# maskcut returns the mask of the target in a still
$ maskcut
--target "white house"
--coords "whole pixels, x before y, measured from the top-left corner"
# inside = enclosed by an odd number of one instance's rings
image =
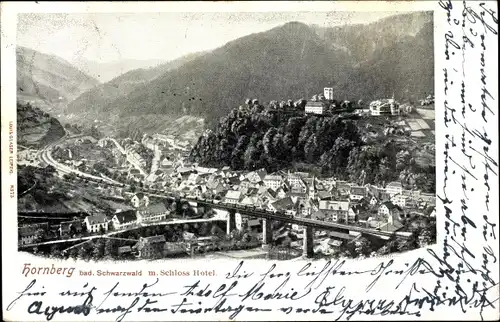
[[[378,199],[374,196],[372,196],[370,200],[370,205],[374,206],[375,205],[378,203]]]
[[[138,257],[145,258],[157,257],[162,254],[164,249],[166,240],[164,235],[158,235],[156,236],[144,237],[140,237],[139,241],[132,248],[138,252]]]
[[[289,180],[290,191],[293,193],[306,193],[307,191],[307,187],[305,183],[301,179],[300,181],[294,182],[292,181],[291,183]]]
[[[324,200],[320,200],[319,203],[319,210],[326,211],[328,212],[328,216],[332,216],[333,220],[336,221],[340,218],[349,219],[348,214],[350,207],[350,202],[348,201],[336,201]]]
[[[266,175],[263,180],[266,187],[271,189],[276,190],[282,185],[283,180],[282,176],[278,175]]]
[[[329,88],[325,87],[324,90],[324,96],[326,100],[333,100],[333,88]]]
[[[364,187],[356,186],[352,186],[351,188],[350,186],[349,195],[350,199],[355,201],[360,200],[366,197],[367,193],[367,189]]]
[[[391,197],[391,202],[396,205],[397,205],[402,208],[406,207],[409,202],[410,198],[410,197],[400,194],[396,194]]]
[[[411,190],[403,189],[403,190],[402,194],[411,198],[415,200],[418,200],[420,197],[421,190]]]
[[[238,204],[241,198],[241,192],[239,191],[233,190],[229,190],[226,194],[224,201],[225,203],[232,204]]]
[[[18,228],[19,241],[19,245],[23,245],[32,244],[36,242],[37,236],[37,230],[41,228],[37,226],[39,225],[30,225],[28,226],[22,226]]]
[[[319,209],[326,210],[337,210],[346,212],[348,211],[350,206],[350,202],[346,200],[338,201],[324,200],[320,200],[319,203]]]
[[[307,101],[305,108],[305,113],[308,114],[318,114],[320,115],[325,113],[326,111],[326,105],[322,102]]]
[[[289,183],[291,188],[298,185],[301,186],[303,185],[303,181],[300,175],[296,173],[292,173],[288,172],[287,179],[288,183]]]
[[[339,194],[343,196],[348,197],[350,192],[351,186],[351,184],[345,181],[339,181],[341,180],[337,181],[335,187]]]
[[[117,248],[119,249],[117,251],[119,256],[120,255],[131,253],[132,249],[131,250],[131,246],[122,246]]]
[[[276,196],[279,199],[285,198],[287,195],[286,191],[281,187],[275,190]]]
[[[247,174],[245,177],[248,180],[252,183],[257,183],[262,182],[267,174],[267,171],[264,169],[258,169],[260,170],[253,171]]]
[[[322,184],[326,187],[329,187],[336,186],[336,182],[335,178],[331,177],[327,177],[329,178],[324,178],[320,180]]]
[[[164,158],[161,163],[160,166],[161,169],[169,169],[173,168],[174,164],[174,163],[167,158]]]
[[[371,102],[369,106],[371,116],[390,115],[399,115],[400,113],[400,106],[398,102],[396,102],[393,98],[391,99],[384,99]]]
[[[378,211],[378,215],[382,217],[387,217],[389,223],[393,223],[393,217],[399,218],[400,212],[397,206],[388,200],[387,202],[385,202],[379,207]]]
[[[402,194],[403,190],[403,188],[400,182],[391,182],[385,187],[386,191],[389,195]]]
[[[295,204],[291,198],[290,197],[286,197],[286,198],[281,199],[271,203],[268,206],[269,210],[274,212],[279,211],[284,211],[288,214],[292,216],[296,214],[295,208]]]
[[[169,210],[168,210],[163,202],[159,202],[148,206],[142,209],[137,210],[137,222],[142,223],[162,221],[166,219],[167,215],[169,214]]]
[[[121,211],[117,210],[120,212],[115,213],[115,214],[112,219],[112,221],[114,229],[119,230],[126,229],[131,227],[137,224],[138,220],[135,210],[131,210]]]
[[[99,214],[101,215],[87,216],[84,221],[84,222],[87,228],[87,231],[93,233],[98,232],[102,231],[100,230],[107,231],[108,229],[108,221],[105,215]]]
[[[240,204],[248,206],[252,206],[256,205],[258,196],[246,196],[241,200]]]
[[[139,192],[139,193],[134,194],[130,201],[132,205],[136,208],[143,207],[147,207],[149,204],[149,197],[143,193]]]

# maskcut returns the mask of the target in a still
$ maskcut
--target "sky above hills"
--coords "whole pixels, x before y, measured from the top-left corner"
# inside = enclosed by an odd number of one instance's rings
[[[144,13],[97,13],[89,14],[73,13],[69,14],[51,13],[24,13],[18,15],[17,41],[18,45],[25,46],[42,52],[56,55],[70,61],[87,60],[104,63],[125,60],[160,60],[169,61],[187,54],[217,48],[230,41],[249,34],[265,31],[290,21],[295,21],[327,27],[346,24],[368,23],[399,13],[397,12],[348,12],[251,12],[239,13],[235,12],[213,13],[180,12]]]

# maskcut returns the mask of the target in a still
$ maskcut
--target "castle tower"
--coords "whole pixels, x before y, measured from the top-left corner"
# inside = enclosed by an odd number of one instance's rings
[[[326,100],[333,100],[333,88],[331,88],[325,87],[324,90],[324,96]]]

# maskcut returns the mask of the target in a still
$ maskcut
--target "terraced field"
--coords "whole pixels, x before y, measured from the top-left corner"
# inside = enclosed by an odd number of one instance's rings
[[[417,108],[417,113],[409,117],[406,121],[407,125],[411,130],[411,137],[416,138],[425,139],[425,141],[433,142],[435,139],[435,111],[432,109],[427,109]]]

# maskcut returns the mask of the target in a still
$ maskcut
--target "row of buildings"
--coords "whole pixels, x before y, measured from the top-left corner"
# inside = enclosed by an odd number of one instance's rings
[[[323,95],[315,95],[311,100],[307,101],[305,108],[305,114],[311,114],[322,115],[338,108],[352,108],[351,102],[345,100],[340,106],[336,106],[333,96],[333,88],[324,88],[324,92]],[[410,113],[413,111],[413,107],[408,104],[401,104],[395,100],[394,96],[391,98],[372,101],[369,105],[368,113],[372,116],[395,116],[400,115],[403,113]],[[429,96],[424,102],[433,102],[433,96]],[[356,108],[360,109],[363,108],[361,100]]]
[[[190,163],[177,164],[169,160],[164,159],[160,168],[161,172],[157,181],[152,183],[150,189],[162,191],[175,191],[181,196],[204,199],[212,199],[216,202],[253,206],[270,211],[277,211],[284,212],[292,216],[305,216],[320,220],[351,222],[368,221],[372,224],[380,223],[383,217],[386,223],[396,214],[398,218],[407,213],[426,215],[431,213],[427,209],[435,205],[435,196],[416,190],[404,189],[399,182],[392,182],[383,187],[379,187],[369,184],[361,186],[332,178],[319,178],[304,172],[285,172],[267,173],[265,169],[248,172],[233,171],[226,167],[221,169],[202,167]],[[127,197],[131,206],[138,208],[148,204],[148,196],[142,193],[138,193],[131,197]],[[248,221],[256,225],[259,221],[253,220]],[[246,221],[242,218],[241,223]]]
[[[293,216],[297,215],[326,220],[339,221],[352,221],[356,218],[364,218],[368,212],[373,213],[373,208],[380,208],[379,215],[385,215],[389,212],[407,212],[421,213],[425,209],[435,204],[435,196],[418,191],[404,189],[399,182],[392,182],[383,187],[379,187],[368,184],[361,186],[332,178],[318,178],[307,173],[297,172],[279,172],[268,174],[264,169],[248,172],[242,172],[232,171],[227,168],[223,169],[199,167],[195,165],[186,165],[182,167],[171,168],[154,187],[170,191],[176,191],[182,196],[206,199],[213,199],[219,202],[252,206],[271,211],[281,211]]]
[[[291,216],[298,216],[321,220],[348,223],[361,223],[375,227],[392,225],[397,230],[397,222],[409,215],[434,216],[435,196],[415,190],[404,189],[400,182],[392,182],[383,187],[368,184],[361,186],[332,178],[319,178],[304,172],[285,172],[267,173],[265,169],[248,172],[231,171],[228,167],[222,169],[201,167],[194,165],[185,164],[172,169],[169,176],[158,184],[164,191],[177,191],[179,195],[203,199],[211,199],[215,203],[219,202],[256,207],[274,212],[283,212]],[[63,238],[85,230],[90,233],[102,233],[111,229],[118,230],[133,228],[145,223],[165,221],[170,211],[163,202],[152,202],[145,192],[131,193],[120,187],[102,188],[105,195],[117,197],[132,208],[109,215],[96,214],[80,219],[61,223],[57,228],[59,237]],[[40,238],[40,229],[49,231],[49,227],[27,226],[19,228],[20,245],[30,244]],[[237,218],[237,228],[247,224],[251,226],[259,225],[260,221],[247,218]]]
[[[333,96],[333,88],[324,88],[324,92],[323,95],[316,95],[305,104],[305,113],[308,114],[322,115],[339,108],[344,109],[352,108],[352,103],[348,101],[344,101],[338,106],[339,103],[335,102]],[[374,101],[369,104],[369,112],[371,116],[392,115],[400,115],[403,111],[408,112],[406,106],[402,106],[394,98],[388,99],[383,99]],[[358,108],[362,108],[362,106],[358,106]]]
[[[57,225],[50,225],[47,223],[24,225],[18,228],[19,244],[20,246],[32,244],[39,242],[49,236],[53,238],[70,238],[85,231],[90,234],[98,234],[107,232],[111,230],[119,231],[137,227],[151,223],[165,221],[169,215],[170,211],[163,202],[157,202],[150,204],[148,198],[144,198],[145,195],[141,196],[137,194],[133,194],[132,201],[141,198],[141,202],[136,204],[137,208],[122,210],[118,210],[113,214],[108,214],[100,213],[89,215],[84,218],[76,218],[72,220],[64,221]]]
[[[141,200],[134,204],[138,206],[136,209],[118,210],[115,214],[111,215],[98,214],[96,215],[88,216],[82,221],[85,223],[87,230],[92,233],[106,231],[110,229],[117,230],[124,230],[132,228],[142,224],[165,221],[170,212],[170,211],[162,201],[151,204],[149,202],[149,198],[145,199],[145,195],[141,193],[143,195],[138,194],[134,194],[130,203],[135,203],[135,200]]]

